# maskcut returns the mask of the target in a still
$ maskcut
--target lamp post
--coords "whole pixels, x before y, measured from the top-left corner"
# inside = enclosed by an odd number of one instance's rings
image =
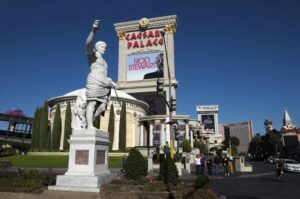
[[[166,54],[166,58],[168,74],[168,83],[169,99],[169,103],[167,103],[169,110],[169,116],[170,134],[170,156],[173,160],[174,156],[174,137],[173,120],[173,113],[172,100],[173,98],[171,92],[171,78],[169,64],[168,56],[168,52],[166,47],[165,32],[166,31],[160,31],[161,36],[162,35],[164,42],[164,46]]]

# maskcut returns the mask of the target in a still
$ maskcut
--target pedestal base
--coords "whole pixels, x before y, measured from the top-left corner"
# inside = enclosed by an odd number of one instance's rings
[[[90,129],[86,130],[73,130],[69,141],[70,145],[69,159],[68,166],[68,170],[64,175],[60,175],[56,177],[56,186],[49,186],[47,190],[73,191],[88,192],[100,192],[100,188],[102,184],[109,183],[112,178],[112,176],[108,168],[108,150],[109,142],[108,133],[99,131],[95,129]]]
[[[56,185],[48,187],[48,190],[65,191],[89,192],[100,192],[100,188],[102,184],[108,183],[110,182],[112,178],[112,174],[108,173],[110,174],[104,174],[97,176],[75,176],[61,175],[57,176],[56,181]]]

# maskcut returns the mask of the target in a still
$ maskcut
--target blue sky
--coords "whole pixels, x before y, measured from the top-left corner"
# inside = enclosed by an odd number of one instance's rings
[[[105,58],[109,66],[109,74],[116,82],[117,78],[118,48],[118,40],[113,24],[126,21],[137,20],[143,17],[148,18],[178,14],[178,27],[175,36],[175,57],[176,77],[180,84],[177,90],[177,113],[190,115],[196,119],[196,105],[218,104],[220,109],[219,116],[220,123],[232,123],[253,120],[255,133],[263,132],[263,120],[267,118],[272,120],[275,128],[280,128],[282,123],[283,111],[287,109],[295,125],[300,126],[300,94],[299,90],[300,80],[300,1],[294,0],[226,0],[188,0],[116,1],[82,0],[76,1],[66,0],[62,1],[56,0],[0,0],[0,83],[1,87],[0,96],[0,113],[15,107],[22,109],[27,116],[33,116],[36,107],[42,105],[45,100],[84,87],[88,70],[87,62],[85,54],[85,40],[95,19],[100,19],[101,23],[99,31],[96,36],[96,40],[105,40],[108,45]]]

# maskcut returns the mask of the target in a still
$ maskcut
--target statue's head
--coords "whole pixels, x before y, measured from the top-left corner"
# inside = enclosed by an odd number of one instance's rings
[[[101,55],[105,53],[106,47],[107,46],[105,42],[101,41],[98,41],[95,45],[96,55],[98,58],[99,54],[100,54],[102,54]],[[99,53],[98,55],[97,53]]]

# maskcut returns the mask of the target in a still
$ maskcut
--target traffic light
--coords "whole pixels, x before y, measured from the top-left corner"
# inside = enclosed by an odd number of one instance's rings
[[[228,126],[224,126],[224,134],[225,140],[229,140],[230,138],[230,128]]]
[[[178,125],[179,124],[175,123],[172,125],[174,132],[174,137],[177,142],[179,139],[180,134],[180,130]]]
[[[159,79],[158,77],[157,82],[156,96],[157,95],[159,97],[164,95],[164,80],[163,79]]]
[[[175,100],[172,96],[171,98],[170,107],[171,111],[176,111],[176,98]]]

